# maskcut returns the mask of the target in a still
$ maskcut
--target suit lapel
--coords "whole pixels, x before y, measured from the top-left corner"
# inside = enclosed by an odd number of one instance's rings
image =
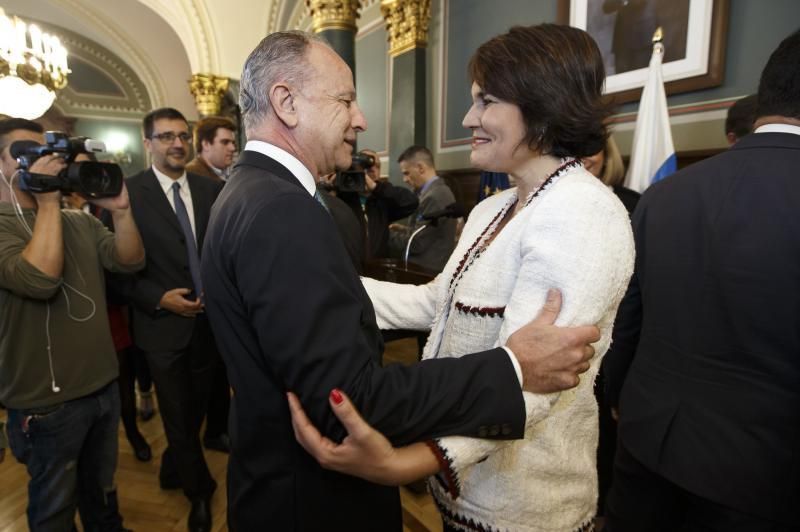
[[[146,171],[143,177],[142,187],[147,204],[166,221],[179,233],[182,235],[183,231],[178,221],[177,217],[168,200],[159,182],[151,168]]]

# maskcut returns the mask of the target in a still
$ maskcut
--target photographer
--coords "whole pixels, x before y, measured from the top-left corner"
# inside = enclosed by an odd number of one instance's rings
[[[0,401],[8,406],[8,434],[11,453],[26,466],[30,477],[29,488],[28,523],[31,530],[72,530],[75,511],[78,507],[84,530],[122,530],[114,482],[117,456],[117,433],[119,421],[118,368],[105,308],[103,267],[113,271],[135,271],[144,266],[144,249],[129,207],[128,196],[124,186],[118,196],[89,201],[111,212],[118,232],[111,234],[97,219],[79,210],[61,211],[61,192],[31,193],[23,190],[18,163],[10,153],[11,144],[21,140],[44,144],[43,127],[25,119],[0,120],[0,335]],[[32,161],[27,172],[41,176],[61,176],[67,165],[58,154],[44,154]]]
[[[372,161],[372,165],[364,165],[364,188],[357,192],[347,192],[339,191],[338,196],[353,210],[361,225],[365,236],[365,260],[389,256],[388,248],[389,236],[389,223],[406,217],[413,213],[418,207],[418,199],[413,192],[403,187],[394,186],[386,180],[380,179],[380,160],[375,151],[368,149],[363,149],[358,153]]]

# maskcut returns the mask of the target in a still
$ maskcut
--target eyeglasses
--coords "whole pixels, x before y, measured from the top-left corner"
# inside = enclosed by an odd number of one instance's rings
[[[180,139],[182,143],[188,143],[191,137],[188,133],[184,132],[177,134],[173,132],[166,132],[158,134],[154,134],[149,138],[153,139],[157,139],[161,142],[166,144],[170,144],[174,142],[176,138]]]

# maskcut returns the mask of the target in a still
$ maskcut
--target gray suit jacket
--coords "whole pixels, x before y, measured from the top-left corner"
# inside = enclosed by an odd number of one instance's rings
[[[412,232],[423,225],[428,226],[414,237],[409,254],[409,261],[440,273],[449,258],[455,246],[456,220],[452,218],[442,218],[435,222],[424,221],[423,217],[431,213],[442,210],[455,202],[455,197],[446,182],[441,178],[436,178],[420,197],[420,205],[412,221],[411,228]]]

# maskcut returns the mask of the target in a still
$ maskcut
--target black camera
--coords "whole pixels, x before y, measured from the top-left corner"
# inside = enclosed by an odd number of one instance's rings
[[[82,153],[91,154],[105,151],[105,146],[103,142],[83,137],[70,137],[63,132],[49,131],[45,133],[45,144],[41,145],[33,141],[18,141],[11,144],[9,153],[19,162],[20,188],[29,192],[40,193],[60,191],[67,193],[76,192],[92,198],[113,197],[121,194],[123,183],[122,169],[116,164],[91,161],[75,162],[76,156]],[[57,176],[37,174],[29,172],[30,167],[39,157],[55,153],[62,154],[67,165]]]
[[[336,179],[336,189],[340,192],[366,192],[365,174],[368,169],[375,165],[375,158],[370,155],[360,153],[352,155],[351,166],[347,170],[338,172]]]

